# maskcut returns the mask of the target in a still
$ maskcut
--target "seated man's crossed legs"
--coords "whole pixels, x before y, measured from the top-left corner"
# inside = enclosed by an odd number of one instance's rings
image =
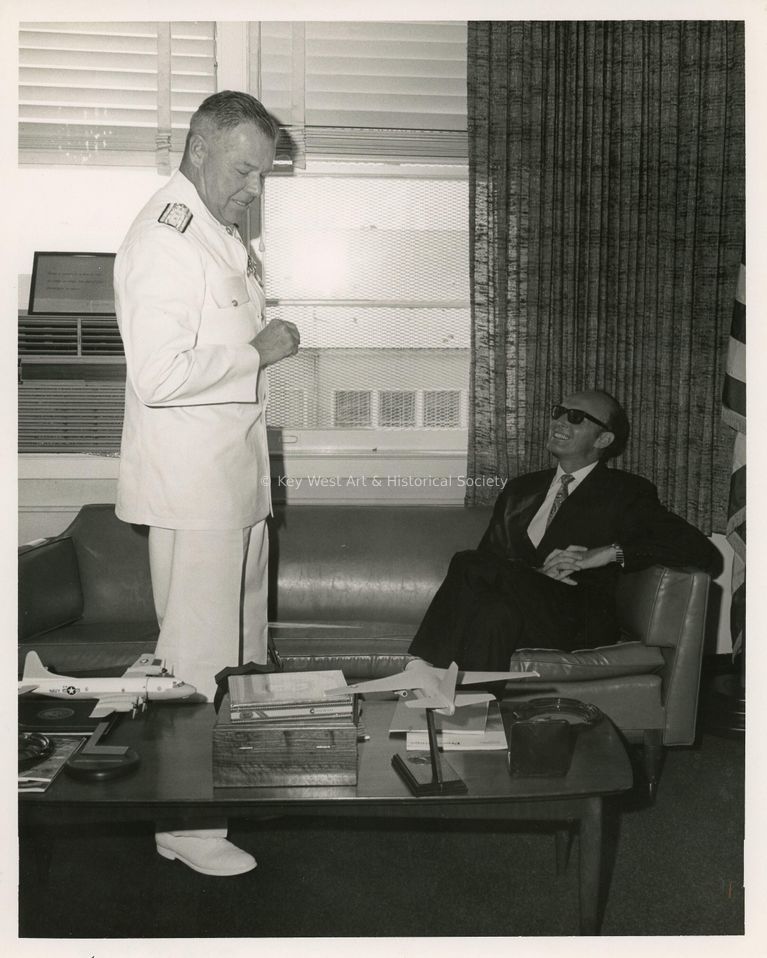
[[[446,667],[455,660],[461,669],[505,671],[509,669],[510,657],[519,648],[549,648],[569,650],[587,645],[588,603],[585,592],[549,577],[526,565],[497,557],[491,553],[469,550],[456,554],[451,561],[446,577],[433,599],[409,649],[411,653],[439,667]]]

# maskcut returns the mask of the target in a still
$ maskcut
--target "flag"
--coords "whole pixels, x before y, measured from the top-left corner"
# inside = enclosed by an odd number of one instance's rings
[[[723,393],[723,420],[736,431],[728,503],[727,538],[734,552],[732,575],[731,631],[734,655],[745,650],[746,554],[746,310],[745,287],[745,253],[740,268],[733,312]]]

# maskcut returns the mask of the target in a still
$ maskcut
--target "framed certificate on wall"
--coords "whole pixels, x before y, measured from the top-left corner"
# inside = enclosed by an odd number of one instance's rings
[[[70,252],[54,252],[44,251],[34,253],[28,313],[54,315],[115,315],[113,284],[114,253]]]

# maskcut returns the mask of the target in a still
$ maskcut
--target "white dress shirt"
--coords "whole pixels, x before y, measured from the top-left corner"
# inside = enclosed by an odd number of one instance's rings
[[[548,517],[555,498],[561,487],[561,477],[566,473],[560,464],[558,465],[555,475],[541,506],[532,519],[527,529],[527,533],[533,545],[537,547],[545,534]],[[568,485],[568,496],[572,495],[576,488],[591,472],[599,461],[594,462],[571,473],[573,479]]]

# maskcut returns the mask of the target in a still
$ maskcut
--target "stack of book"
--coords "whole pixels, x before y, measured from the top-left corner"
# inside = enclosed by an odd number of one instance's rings
[[[325,691],[347,685],[340,669],[230,676],[229,695],[224,698],[213,732],[213,783],[215,787],[354,785],[357,780],[357,754],[358,716],[356,698],[351,692],[325,696]]]
[[[327,695],[325,691],[347,685],[340,669],[302,672],[280,672],[264,674],[232,675],[228,680],[230,716],[233,722],[256,721],[265,723],[291,721],[301,725],[307,719],[348,721],[353,718],[355,696],[350,693]]]
[[[460,706],[461,692],[456,695],[456,710],[452,716],[435,714],[435,725],[437,732],[437,746],[446,751],[473,750],[498,750],[507,748],[507,741],[499,706],[497,701]],[[429,749],[428,735],[425,710],[409,707],[401,699],[395,710],[390,729],[392,735],[405,735],[407,750],[425,751]]]

